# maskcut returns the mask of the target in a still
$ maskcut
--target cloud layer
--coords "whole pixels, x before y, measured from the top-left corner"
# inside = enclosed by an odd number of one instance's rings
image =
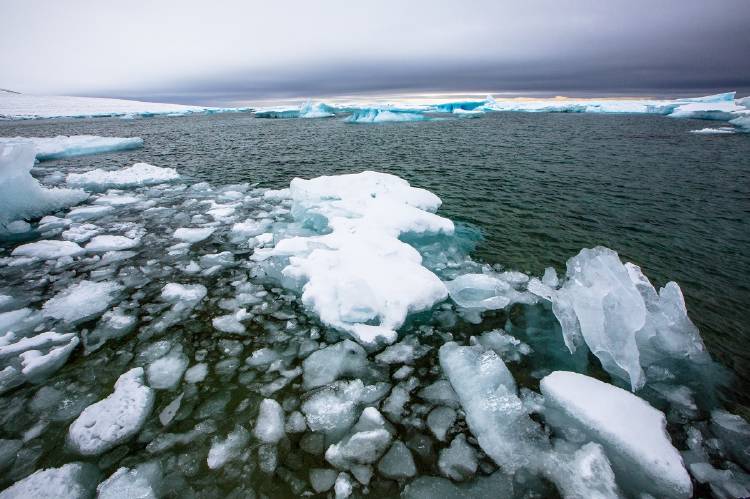
[[[24,92],[158,98],[179,102],[214,103],[273,98],[399,91],[501,91],[615,94],[668,94],[733,89],[750,92],[750,28],[750,1],[736,0],[593,1],[542,0],[526,2],[416,0],[410,2],[382,0],[304,2],[285,0],[273,2],[123,1],[99,2],[92,0],[3,0],[0,8],[5,19],[0,35],[0,86]]]

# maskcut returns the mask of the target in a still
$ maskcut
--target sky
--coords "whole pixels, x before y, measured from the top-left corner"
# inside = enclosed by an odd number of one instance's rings
[[[321,0],[317,1],[147,0],[0,0],[0,87],[26,93],[121,97],[170,102],[216,105],[280,99],[397,93],[460,92],[529,95],[616,96],[620,95],[683,96],[734,90],[750,95],[750,0],[528,0],[512,2],[496,0]]]

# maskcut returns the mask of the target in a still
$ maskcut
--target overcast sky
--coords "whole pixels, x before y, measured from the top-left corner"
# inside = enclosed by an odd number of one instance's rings
[[[511,92],[580,95],[683,95],[733,90],[750,94],[750,0],[605,0],[555,1],[441,0],[197,1],[135,0],[0,0],[0,87],[30,93],[111,96],[212,104],[275,98],[316,97],[370,93],[462,91],[473,92]]]

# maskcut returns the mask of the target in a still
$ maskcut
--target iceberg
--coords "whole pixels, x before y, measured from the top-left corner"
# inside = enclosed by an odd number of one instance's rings
[[[429,118],[422,114],[414,112],[410,112],[392,109],[366,108],[353,110],[350,116],[344,120],[348,123],[375,123],[398,122],[406,122],[423,121]]]
[[[688,316],[679,286],[673,282],[668,283],[657,292],[638,267],[631,263],[622,264],[616,252],[604,247],[597,247],[592,249],[584,249],[576,256],[568,260],[566,278],[560,289],[552,289],[534,278],[529,284],[529,290],[552,303],[554,313],[561,325],[566,344],[572,353],[584,342],[610,374],[629,383],[633,391],[643,388],[647,380],[644,368],[650,366],[675,367],[681,363],[690,366],[706,366],[712,363],[697,329]]]
[[[179,179],[179,175],[174,168],[163,168],[144,163],[137,163],[130,167],[118,170],[110,171],[98,169],[83,173],[69,173],[66,178],[66,183],[73,186],[83,187],[92,190],[102,191],[111,188],[125,188],[159,184]]]
[[[47,188],[43,187],[30,173],[34,163],[36,153],[32,144],[25,142],[7,142],[0,144],[0,236],[8,232],[8,224],[18,220],[25,219],[30,220],[66,207],[78,204],[88,198],[88,194],[79,189]]]
[[[86,135],[78,135],[74,136],[58,136],[49,138],[33,137],[0,138],[0,145],[6,143],[27,142],[32,144],[36,152],[36,160],[42,161],[74,157],[78,156],[135,149],[143,147],[143,140],[139,137],[126,138],[114,137],[105,137]]]
[[[145,117],[161,115],[170,116],[179,116],[198,113],[240,112],[251,110],[247,107],[233,108],[227,108],[209,107],[147,102],[119,99],[83,97],[29,95],[0,91],[0,118],[9,119],[77,118],[84,117],[108,117],[117,116],[128,117],[141,116]]]
[[[447,297],[446,287],[437,276],[421,265],[422,257],[416,249],[398,238],[403,234],[453,234],[453,222],[432,213],[441,205],[438,197],[428,191],[412,187],[405,180],[392,175],[374,172],[320,177],[309,180],[297,178],[291,182],[292,213],[298,224],[314,226],[328,233],[306,237],[300,236],[281,239],[273,248],[256,250],[252,258],[259,262],[274,257],[288,260],[281,273],[286,286],[301,289],[303,304],[318,315],[323,323],[348,333],[366,347],[374,347],[380,343],[393,343],[396,339],[396,331],[404,322],[409,313],[427,309]]]
[[[663,413],[652,407],[642,399],[622,389],[581,374],[570,372],[556,371],[542,379],[540,387],[545,399],[545,413],[548,423],[563,434],[575,427],[585,434],[585,439],[597,442],[603,446],[622,487],[637,495],[646,492],[655,497],[686,498],[692,496],[692,485],[679,453],[673,446],[666,431],[666,420]]]
[[[309,100],[300,108],[299,115],[300,118],[321,118],[332,117],[335,115],[335,111],[332,107],[322,103],[311,104],[313,103]]]
[[[285,119],[296,118],[300,118],[300,109],[296,107],[269,107],[265,108],[261,108],[255,109],[253,113],[256,118]]]

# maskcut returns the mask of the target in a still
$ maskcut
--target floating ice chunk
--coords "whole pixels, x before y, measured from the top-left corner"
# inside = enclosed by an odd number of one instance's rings
[[[284,437],[284,412],[279,403],[272,399],[264,399],[260,405],[259,412],[253,433],[256,438],[264,443],[271,444],[275,444]]]
[[[690,133],[704,135],[726,135],[735,133],[735,129],[731,127],[726,127],[712,128],[708,127],[700,129],[692,130],[691,129]]]
[[[165,183],[178,179],[179,175],[175,168],[163,168],[145,163],[137,163],[130,167],[113,171],[98,169],[79,174],[73,173],[67,174],[66,183],[70,185],[83,187],[94,190],[105,190],[109,188],[126,188]]]
[[[443,345],[439,350],[440,365],[448,377],[458,397],[465,412],[468,425],[483,450],[507,473],[512,473],[529,464],[530,458],[528,449],[532,447],[534,440],[538,439],[539,428],[528,416],[517,394],[515,381],[500,357],[492,350],[485,350],[479,346],[463,347],[451,342]]]
[[[403,499],[424,499],[445,498],[468,499],[478,499],[494,497],[501,498],[515,497],[512,477],[499,470],[487,477],[480,476],[467,483],[455,484],[446,478],[430,476],[421,476],[407,484],[402,494]]]
[[[512,280],[500,278],[503,275],[492,276],[484,274],[465,274],[445,283],[452,300],[458,305],[464,308],[486,310],[495,310],[504,308],[513,303],[524,300],[521,294],[514,289]],[[510,279],[515,276],[509,275]]]
[[[97,197],[93,204],[99,204],[115,206],[121,206],[133,204],[141,201],[141,198],[137,196],[122,194],[108,194]]]
[[[84,249],[74,242],[69,241],[49,240],[43,240],[25,244],[15,248],[11,254],[13,256],[34,258],[45,260],[56,259],[64,257],[75,257],[80,256],[85,253]]]
[[[166,426],[170,424],[174,419],[181,406],[182,400],[184,396],[184,392],[182,392],[163,409],[159,414],[159,420],[162,426]]]
[[[476,451],[466,441],[465,435],[459,433],[452,441],[448,448],[441,450],[438,462],[438,467],[443,475],[455,481],[461,481],[469,479],[476,473],[478,466]]]
[[[91,205],[89,206],[85,206],[72,209],[67,215],[69,219],[75,222],[80,222],[101,217],[114,211],[113,206],[101,205]]]
[[[106,312],[102,317],[94,330],[90,332],[82,334],[83,342],[86,352],[92,352],[100,348],[106,341],[123,337],[132,332],[135,328],[137,321],[137,317],[124,312],[118,308],[115,308]]]
[[[31,219],[59,209],[77,204],[85,200],[88,196],[85,192],[75,189],[52,189],[44,188],[30,173],[31,169],[34,164],[35,152],[34,148],[31,144],[15,142],[0,144],[0,234],[6,231],[5,226],[9,223],[22,219]]]
[[[454,408],[458,408],[460,404],[451,384],[448,380],[439,380],[424,388],[417,393],[419,397],[434,405],[443,405]]]
[[[310,482],[315,492],[320,494],[329,490],[333,487],[337,477],[337,473],[335,470],[323,468],[312,468],[309,473]]]
[[[123,467],[114,472],[110,477],[97,486],[97,499],[123,499],[127,498],[148,499],[155,499],[159,497],[159,490],[161,483],[161,470],[158,461],[153,461],[138,465],[134,468],[127,468]]]
[[[53,374],[65,364],[73,351],[79,343],[78,337],[73,336],[67,344],[53,347],[46,353],[36,350],[29,350],[20,354],[22,373],[29,382],[38,383],[44,380]]]
[[[49,348],[58,345],[69,343],[75,335],[74,333],[59,334],[53,331],[49,331],[34,336],[21,338],[15,341],[15,337],[11,334],[12,338],[8,338],[9,335],[3,336],[0,340],[0,360],[4,360],[18,355],[23,352],[30,350],[37,350]]]
[[[364,172],[359,174],[315,178],[311,180],[295,179],[289,184],[293,205],[292,212],[297,222],[315,225],[321,230],[327,228],[331,231],[324,235],[281,239],[272,250],[256,250],[253,259],[261,261],[272,257],[289,260],[282,272],[285,285],[302,288],[302,302],[326,324],[347,332],[359,342],[369,347],[396,340],[395,329],[401,326],[409,313],[426,309],[447,296],[445,285],[431,272],[421,265],[421,255],[411,246],[398,239],[400,235],[410,232],[424,234],[453,233],[453,222],[430,213],[439,207],[441,200],[428,191],[411,187],[407,182],[395,176],[373,172]]]
[[[428,353],[429,347],[420,345],[418,338],[415,336],[407,336],[400,342],[389,346],[374,358],[379,362],[390,364],[395,364],[399,363],[406,364],[411,364]]]
[[[14,484],[0,493],[0,499],[57,499],[61,498],[72,499],[87,499],[92,496],[96,488],[100,474],[96,466],[88,463],[72,462],[57,468],[50,468],[39,470]]]
[[[120,284],[113,282],[94,282],[85,280],[77,283],[60,292],[46,302],[42,307],[42,311],[45,316],[63,320],[72,323],[76,323],[87,320],[100,314],[106,310],[114,300],[114,296],[124,288]]]
[[[721,438],[722,443],[737,462],[746,468],[750,469],[750,424],[739,415],[735,415],[719,409],[711,412],[711,429],[715,434]]]
[[[257,236],[266,232],[272,224],[272,220],[268,219],[263,219],[261,220],[248,220],[244,222],[235,223],[232,227],[230,232],[233,238],[239,240]]]
[[[312,353],[303,362],[304,377],[303,385],[304,389],[308,390],[322,386],[345,376],[361,378],[369,376],[372,372],[367,359],[367,353],[361,346],[349,340],[345,340]]]
[[[308,426],[313,432],[322,432],[332,436],[332,438],[341,437],[354,423],[357,417],[357,410],[365,392],[365,388],[361,379],[348,382],[335,382],[316,391],[303,401],[301,409],[306,418]]]
[[[475,337],[476,341],[486,349],[492,349],[502,358],[504,362],[517,362],[521,360],[522,356],[529,355],[532,351],[530,347],[513,336],[508,334],[501,330],[493,330],[484,333],[478,337]]]
[[[212,324],[214,328],[222,332],[228,333],[239,334],[245,333],[246,329],[244,325],[239,321],[243,320],[249,316],[245,309],[241,309],[233,314],[223,315],[212,319]]]
[[[529,284],[529,290],[552,302],[554,312],[561,324],[568,347],[573,351],[580,338],[584,339],[589,348],[599,359],[609,373],[629,382],[634,391],[645,385],[646,377],[642,368],[656,363],[681,361],[696,365],[708,365],[711,361],[697,329],[688,317],[681,291],[675,282],[670,282],[658,293],[636,265],[628,263],[623,266],[616,252],[603,247],[583,250],[576,256],[568,260],[566,279],[561,289],[552,290],[535,281]]]
[[[708,483],[711,491],[714,497],[725,499],[743,498],[750,497],[750,487],[745,479],[745,485],[735,478],[735,474],[729,470],[718,470],[708,463],[702,462],[700,463],[694,463],[689,466],[691,473],[696,480],[701,483]]]
[[[175,238],[192,244],[200,242],[210,237],[214,232],[216,228],[177,228],[173,234],[174,239]]]
[[[750,132],[750,113],[744,111],[744,113],[730,120],[729,123],[737,127],[742,131],[746,132]]]
[[[228,462],[237,458],[246,448],[250,440],[250,434],[242,425],[237,425],[233,431],[223,440],[215,439],[208,453],[207,462],[209,469],[214,470],[222,467]]]
[[[0,145],[13,141],[22,141],[30,143],[34,147],[37,160],[42,161],[86,155],[135,149],[143,146],[143,140],[139,137],[126,138],[114,137],[104,137],[88,135],[62,136],[52,137],[17,137],[12,139],[0,138]]]
[[[93,238],[85,247],[86,251],[93,252],[97,252],[118,251],[131,249],[136,247],[141,243],[139,238],[132,239],[124,236],[108,235],[100,235]]]
[[[356,432],[337,443],[330,446],[325,453],[326,460],[338,468],[343,469],[348,469],[353,466],[373,463],[381,457],[392,441],[392,437],[389,431],[383,428],[378,428]]]
[[[430,430],[437,439],[445,442],[447,433],[457,418],[457,414],[455,410],[448,407],[440,406],[433,409],[428,415],[426,423]]]
[[[186,302],[196,302],[202,300],[207,294],[207,290],[205,286],[199,284],[189,285],[185,285],[177,283],[167,283],[162,289],[161,294],[161,298],[166,301],[171,303]]]
[[[334,487],[335,497],[337,499],[344,499],[349,497],[352,493],[353,489],[353,485],[350,476],[346,473],[342,472],[337,476]]]
[[[268,348],[261,348],[261,349],[254,351],[245,361],[248,366],[253,367],[258,367],[267,365],[272,363],[279,359],[280,357],[278,353]]]
[[[398,110],[381,109],[375,108],[366,108],[354,110],[350,116],[344,120],[348,123],[375,123],[398,122],[406,122],[423,121],[429,119],[425,115],[413,112],[406,112]]]
[[[115,384],[113,393],[104,399],[86,408],[70,426],[68,434],[68,444],[75,451],[83,455],[99,455],[126,441],[139,432],[152,410],[154,403],[154,393],[152,389],[144,385],[144,372],[142,368],[134,368],[120,376]]]
[[[416,475],[417,470],[411,452],[402,441],[396,440],[378,463],[377,469],[381,474],[387,478],[399,480],[410,478]]]
[[[147,370],[148,382],[151,387],[155,389],[163,389],[170,390],[176,388],[180,381],[189,363],[187,356],[183,352],[181,346],[178,345],[170,350],[168,354],[160,358],[149,364]]]
[[[93,224],[87,223],[73,226],[61,233],[61,237],[65,240],[74,242],[80,244],[87,241],[100,232],[99,227]]]
[[[692,485],[679,453],[672,445],[666,432],[666,421],[663,414],[638,397],[624,390],[584,375],[571,372],[556,371],[542,379],[540,386],[547,408],[545,412],[549,423],[561,432],[572,427],[584,432],[587,437],[603,446],[619,479],[620,484],[635,493],[646,492],[656,497],[691,497]]]
[[[207,364],[203,363],[199,363],[189,368],[185,373],[184,378],[187,383],[195,384],[204,381],[208,373],[208,368]]]
[[[544,466],[544,474],[555,483],[562,496],[566,498],[604,498],[618,499],[623,497],[617,485],[614,473],[601,445],[589,442],[573,452],[557,447],[555,452],[547,454]],[[643,493],[639,489],[636,493]]]

